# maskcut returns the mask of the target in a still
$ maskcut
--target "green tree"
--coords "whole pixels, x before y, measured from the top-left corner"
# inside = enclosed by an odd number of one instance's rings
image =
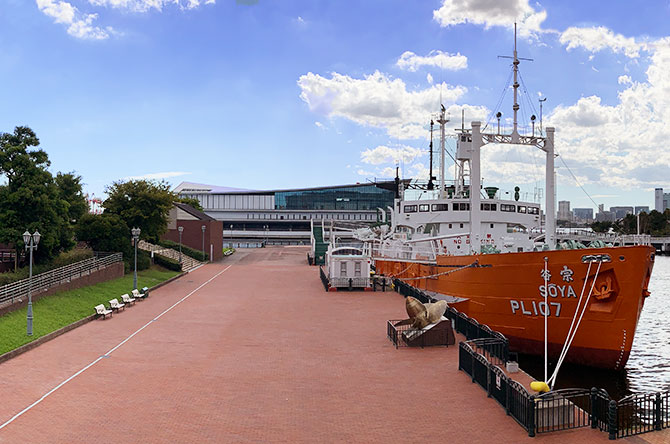
[[[88,210],[88,204],[82,190],[81,176],[75,175],[75,172],[67,173],[58,172],[55,178],[56,185],[58,186],[60,197],[69,204],[68,211],[68,220],[72,223],[76,223]]]
[[[665,213],[661,213],[653,209],[649,214],[647,219],[648,221],[648,226],[649,234],[658,236],[666,234],[668,229],[668,217]]]
[[[203,211],[203,208],[200,203],[198,199],[185,197],[179,197],[174,201],[177,202],[187,204],[200,211]]]
[[[613,226],[612,222],[606,221],[598,221],[594,222],[590,225],[591,229],[595,232],[600,232],[604,233],[608,232],[611,227]]]
[[[42,235],[39,247],[36,251],[36,261],[53,258],[62,249],[73,246],[70,229],[67,218],[68,202],[62,199],[58,187],[48,169],[50,162],[45,151],[33,148],[39,146],[39,140],[34,132],[28,127],[19,126],[11,133],[0,133],[0,173],[6,177],[6,184],[0,186],[0,242],[14,245],[19,254],[23,249],[22,233],[28,229],[31,233],[38,229]]]
[[[619,232],[625,234],[637,234],[637,217],[632,214],[627,214],[618,224],[620,228]]]
[[[77,240],[87,242],[94,251],[113,252],[122,252],[126,258],[130,256],[132,251],[130,230],[125,222],[116,214],[105,212],[99,215],[86,213],[80,218],[76,226],[76,234]]]
[[[116,182],[106,188],[107,198],[103,203],[106,212],[119,215],[129,228],[137,227],[141,229],[140,237],[156,243],[162,234],[167,230],[168,215],[177,196],[170,190],[170,186],[165,182],[158,182],[143,180],[132,180],[125,182]]]

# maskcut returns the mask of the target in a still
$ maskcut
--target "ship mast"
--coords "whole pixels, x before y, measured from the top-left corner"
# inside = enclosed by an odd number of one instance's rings
[[[441,105],[441,110],[439,118],[437,121],[440,125],[440,172],[439,191],[438,198],[442,199],[446,198],[445,175],[445,161],[446,123],[450,121],[446,117],[446,110],[444,106],[445,105]]]
[[[515,22],[514,27],[514,40],[513,63],[513,101],[514,99],[513,108],[513,130],[511,135],[512,137],[512,143],[518,143],[519,139],[517,114],[519,109],[518,98],[518,90],[519,86],[518,79],[518,69],[519,61],[517,51],[517,25]]]

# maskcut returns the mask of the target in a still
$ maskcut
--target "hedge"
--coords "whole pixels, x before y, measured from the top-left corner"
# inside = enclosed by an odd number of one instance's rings
[[[154,254],[154,263],[163,267],[169,270],[176,271],[182,271],[182,267],[180,263],[173,259],[163,256],[159,254]]]
[[[182,254],[184,254],[199,261],[203,261],[203,254],[201,250],[197,250],[189,247],[182,244],[181,246]],[[174,249],[175,251],[179,251],[179,243],[168,240],[161,240],[157,243],[161,246],[168,248]],[[205,252],[205,260],[209,260],[209,255]]]

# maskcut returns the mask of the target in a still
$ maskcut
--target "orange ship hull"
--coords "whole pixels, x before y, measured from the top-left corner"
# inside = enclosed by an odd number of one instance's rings
[[[611,369],[622,369],[629,356],[637,324],[645,299],[649,294],[647,289],[654,262],[654,248],[647,246],[623,247],[460,256],[437,256],[437,265],[412,263],[399,260],[376,260],[377,273],[399,278],[416,287],[450,296],[468,299],[451,305],[460,311],[506,336],[512,349],[524,353],[544,355],[544,312],[548,317],[548,348],[550,360],[558,358],[570,328],[583,289],[582,308],[595,278],[594,288],[565,361]],[[587,264],[582,261],[583,256],[608,254],[612,262],[603,262],[598,270],[598,263]],[[547,258],[548,282],[546,289],[544,280],[545,258]],[[545,290],[548,304],[545,305]]]

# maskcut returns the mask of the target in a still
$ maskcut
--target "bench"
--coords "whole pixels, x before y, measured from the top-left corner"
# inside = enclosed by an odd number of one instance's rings
[[[133,289],[131,293],[133,298],[145,298],[146,296],[146,294],[144,293],[140,293],[137,289]]]
[[[122,300],[124,304],[132,305],[133,304],[136,302],[136,299],[129,296],[130,295],[126,293],[126,294],[121,295]]]
[[[110,307],[112,310],[116,310],[117,312],[121,309],[124,309],[125,311],[125,304],[121,303],[120,303],[116,298],[109,301],[110,305]]]
[[[113,311],[109,309],[106,309],[104,305],[102,304],[101,304],[94,307],[95,310],[97,315],[102,316],[104,320],[108,316],[106,315],[112,316]]]

